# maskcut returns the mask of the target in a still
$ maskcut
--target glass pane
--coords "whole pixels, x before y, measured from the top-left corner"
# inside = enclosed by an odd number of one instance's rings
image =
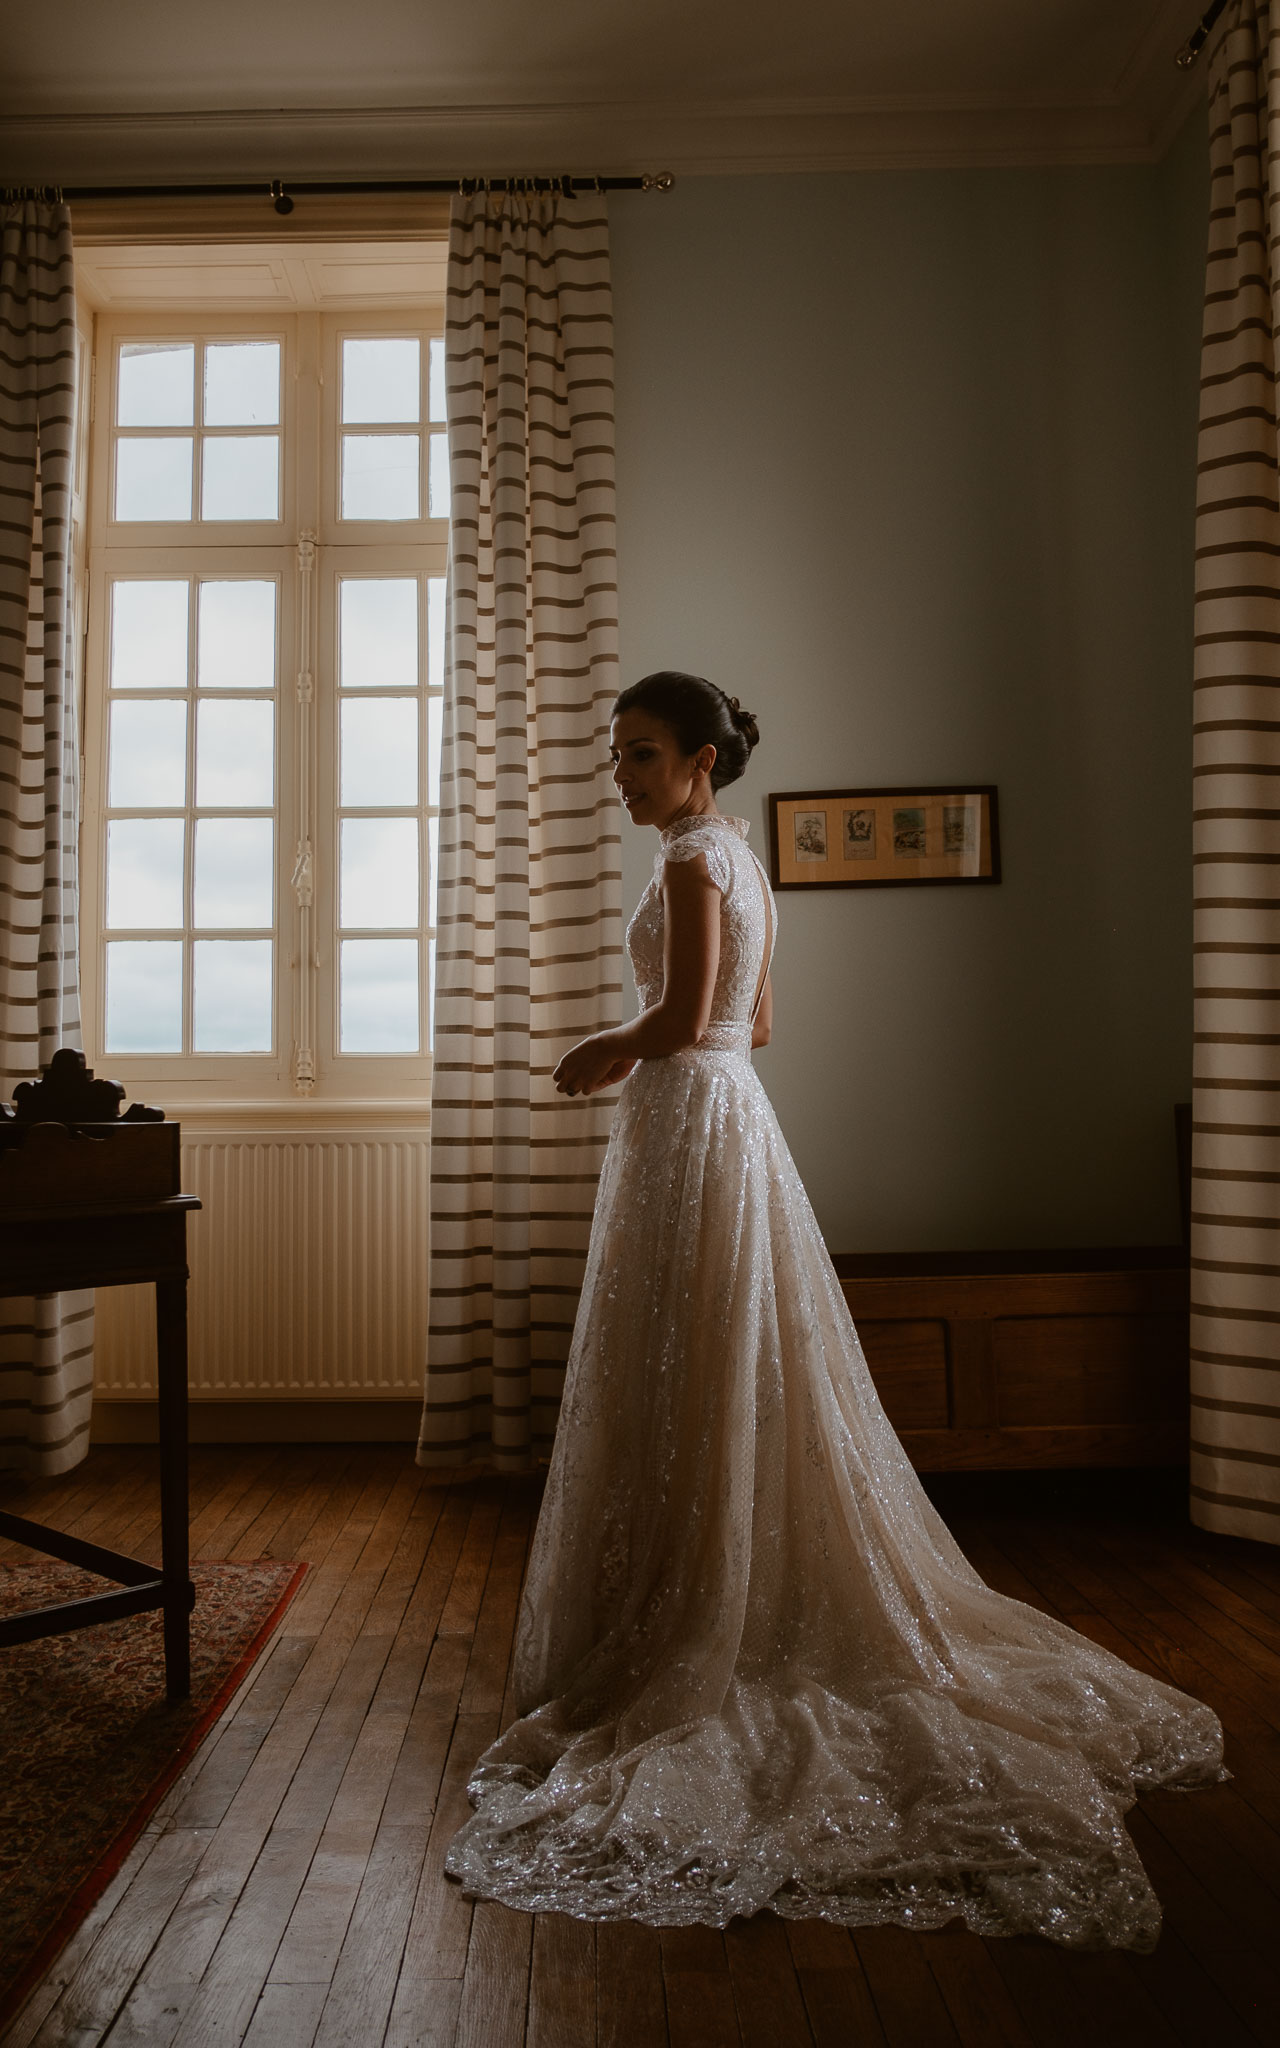
[[[110,1053],[178,1052],[182,1050],[182,941],[117,941],[106,947],[106,1021],[105,1050]]]
[[[342,824],[340,871],[340,924],[345,928],[404,928],[417,926],[419,896],[417,820],[402,818],[345,819]]]
[[[419,436],[343,434],[342,517],[354,520],[403,520],[419,518]]]
[[[340,1049],[344,1052],[417,1052],[419,1042],[418,940],[360,939],[341,942]]]
[[[120,351],[117,402],[117,424],[124,426],[155,426],[193,424],[194,347],[192,343],[145,343],[123,344]]]
[[[434,1022],[436,977],[437,942],[433,937],[428,943],[427,1004],[427,1027],[428,1047],[434,1047]]]
[[[243,1052],[270,1051],[272,1044],[272,944],[270,940],[239,941],[205,940],[193,944],[193,1049],[198,1052]]]
[[[342,418],[344,423],[385,423],[418,422],[420,415],[420,358],[417,338],[373,339],[345,339],[342,348]]]
[[[113,820],[108,827],[107,884],[107,927],[117,929],[180,929],[183,924],[183,850],[185,825],[182,819]]]
[[[437,923],[437,895],[439,848],[439,817],[433,817],[428,822],[428,854],[429,872],[428,925],[434,929]]]
[[[443,698],[437,694],[428,698],[427,713],[428,718],[427,793],[428,806],[438,808],[440,800],[440,774],[442,743],[443,711]]]
[[[280,351],[278,342],[211,344],[206,347],[204,417],[207,426],[250,425],[276,425],[279,419]]]
[[[186,702],[167,699],[148,701],[115,701],[110,714],[109,804],[118,808],[174,808],[184,806],[186,789]]]
[[[184,581],[118,581],[113,585],[111,677],[112,687],[120,689],[186,688],[188,680],[187,644],[188,634],[188,583]]]
[[[341,804],[348,807],[416,806],[418,801],[418,708],[415,699],[362,697],[344,700],[341,707]]]
[[[428,578],[428,685],[434,689],[442,689],[445,681],[445,651],[446,583],[443,577]]]
[[[190,437],[159,436],[145,439],[121,438],[117,443],[116,514],[117,521],[186,521],[191,519],[193,442]]]
[[[201,807],[270,808],[274,795],[274,705],[264,700],[206,700],[200,701],[197,719],[196,776],[196,803]]]
[[[429,342],[429,417],[432,422],[444,422],[446,418],[445,347],[443,338],[435,337]]]
[[[343,579],[340,584],[340,621],[341,683],[344,688],[415,688],[418,683],[418,586],[415,578],[365,580]]]
[[[446,434],[434,433],[429,436],[429,516],[433,519],[446,519],[450,518],[451,502],[448,442]]]
[[[208,521],[243,520],[275,521],[279,515],[278,460],[279,441],[276,435],[206,437],[203,452],[202,517]]]
[[[263,928],[272,925],[273,896],[272,877],[273,827],[270,819],[199,820],[195,831],[194,924],[199,928]]]
[[[199,588],[197,682],[200,688],[273,689],[275,680],[275,631],[276,587],[273,582],[241,581],[202,581]]]

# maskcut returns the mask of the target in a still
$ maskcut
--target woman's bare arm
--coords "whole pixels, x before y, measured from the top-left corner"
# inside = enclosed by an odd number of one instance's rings
[[[708,874],[703,854],[689,861],[667,862],[663,872],[664,940],[664,989],[659,1001],[633,1021],[598,1035],[618,1059],[662,1057],[695,1044],[709,1024],[719,960],[721,895]]]

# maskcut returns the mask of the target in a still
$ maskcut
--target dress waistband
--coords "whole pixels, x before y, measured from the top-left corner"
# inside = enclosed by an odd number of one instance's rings
[[[694,1052],[708,1051],[751,1052],[752,1027],[750,1022],[724,1022],[709,1025],[697,1042],[690,1050]]]

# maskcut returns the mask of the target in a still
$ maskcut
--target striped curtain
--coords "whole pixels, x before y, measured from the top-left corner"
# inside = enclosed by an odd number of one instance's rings
[[[1234,0],[1224,14],[1210,57],[1211,214],[1204,327],[1198,492],[1194,773],[1196,1026],[1192,1224],[1192,1516],[1204,1528],[1280,1544],[1280,495],[1278,491],[1276,322],[1280,320],[1280,23],[1259,0]]]
[[[5,1097],[20,1080],[34,1078],[60,1045],[79,1045],[77,925],[77,723],[70,639],[69,580],[76,332],[71,230],[64,205],[25,196],[0,207],[0,1063]],[[93,1294],[79,1293],[22,1300],[0,1299],[0,1465],[52,1476],[76,1464],[88,1448],[92,1377]]]
[[[620,813],[608,765],[608,717],[617,689],[612,320],[605,200],[481,191],[452,205],[446,312],[446,374],[452,496],[439,859],[432,1113],[431,1314],[420,1464],[490,1461],[500,1470],[522,1470],[550,1452],[613,1098],[557,1096],[550,1073],[565,1048],[620,1018]]]

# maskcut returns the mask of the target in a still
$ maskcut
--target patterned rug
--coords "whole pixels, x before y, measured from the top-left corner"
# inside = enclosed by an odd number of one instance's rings
[[[196,1603],[192,1619],[192,1696],[173,1707],[165,1701],[161,1614],[155,1612],[0,1650],[0,2025],[11,2016],[115,1873],[153,1810],[227,1703],[282,1617],[307,1568],[304,1564],[265,1561],[195,1565]],[[0,1614],[104,1591],[104,1581],[72,1566],[51,1562],[0,1566]]]

